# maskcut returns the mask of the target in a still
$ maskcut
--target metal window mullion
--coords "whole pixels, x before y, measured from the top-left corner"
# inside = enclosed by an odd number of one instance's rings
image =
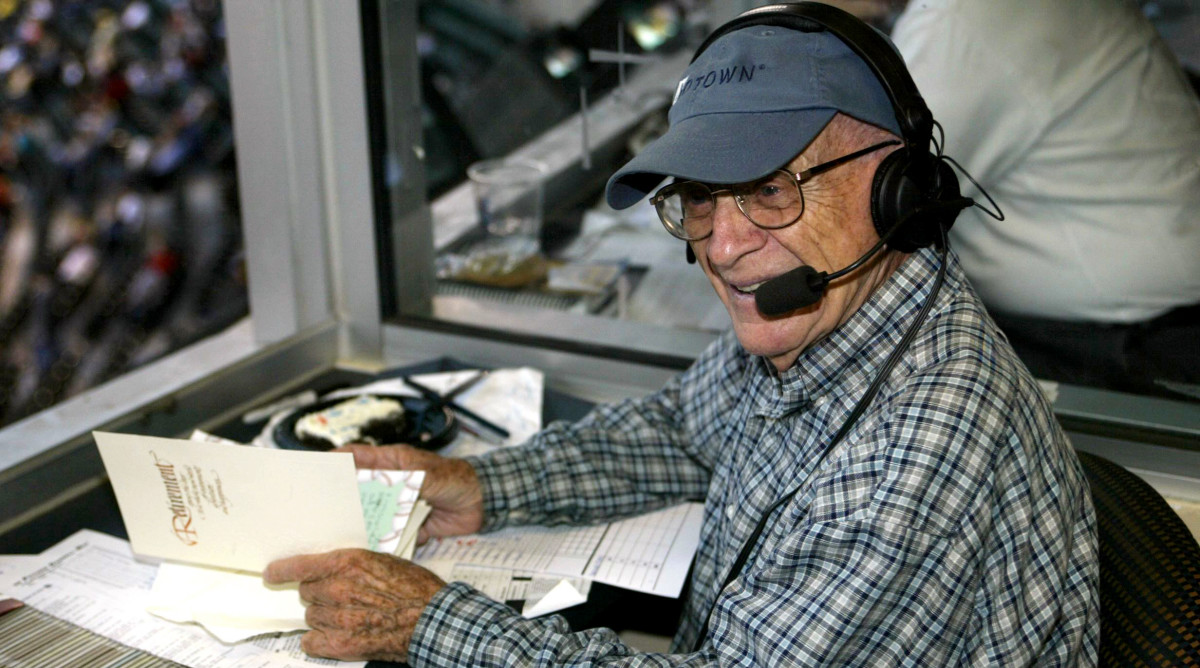
[[[342,325],[339,345],[340,355],[345,361],[373,363],[379,359],[382,347],[378,266],[378,242],[376,237],[364,71],[361,16],[358,3],[317,3],[312,18],[317,97],[315,106],[320,109],[321,167],[324,178],[331,285],[335,310]]]
[[[253,2],[228,2],[224,4],[230,77],[234,106],[233,120],[238,158],[238,176],[249,283],[251,314],[257,342],[275,342],[332,317],[327,249],[326,217],[320,160],[321,148],[312,27],[311,3],[282,0],[257,0]]]

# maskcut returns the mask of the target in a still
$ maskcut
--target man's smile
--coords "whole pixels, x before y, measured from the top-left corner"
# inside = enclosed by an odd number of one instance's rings
[[[765,283],[770,279],[766,279],[758,282],[739,285],[731,282],[726,282],[735,292],[743,294],[751,295]]]

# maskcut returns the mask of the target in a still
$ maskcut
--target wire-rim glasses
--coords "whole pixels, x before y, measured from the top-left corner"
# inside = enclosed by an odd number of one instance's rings
[[[777,170],[756,181],[719,187],[696,181],[683,181],[670,184],[657,191],[650,201],[655,207],[662,223],[670,234],[685,241],[699,241],[711,235],[713,219],[716,208],[715,196],[720,193],[731,192],[740,211],[755,225],[764,229],[781,229],[798,221],[805,211],[802,184],[817,175],[885,147],[900,144],[898,140],[888,140],[814,166],[794,174],[783,169]]]

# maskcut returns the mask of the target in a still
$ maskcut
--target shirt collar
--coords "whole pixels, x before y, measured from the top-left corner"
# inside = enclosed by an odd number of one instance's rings
[[[937,251],[928,248],[912,253],[844,324],[802,352],[791,367],[779,373],[767,358],[755,357],[755,377],[762,390],[758,392],[760,413],[779,416],[802,409],[823,398],[841,396],[873,380],[876,371],[894,349],[921,308],[932,287],[940,261]],[[948,254],[951,270],[957,265],[953,255]]]

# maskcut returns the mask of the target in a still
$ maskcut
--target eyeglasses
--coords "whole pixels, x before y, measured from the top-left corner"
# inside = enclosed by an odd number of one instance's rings
[[[715,208],[715,196],[720,193],[731,192],[740,211],[756,226],[766,229],[781,229],[798,221],[805,211],[802,184],[819,174],[883,148],[902,143],[895,140],[888,140],[828,161],[794,174],[784,170],[777,170],[756,181],[716,188],[705,183],[694,181],[677,182],[661,188],[651,199],[666,230],[675,237],[687,241],[698,241],[711,235]]]

